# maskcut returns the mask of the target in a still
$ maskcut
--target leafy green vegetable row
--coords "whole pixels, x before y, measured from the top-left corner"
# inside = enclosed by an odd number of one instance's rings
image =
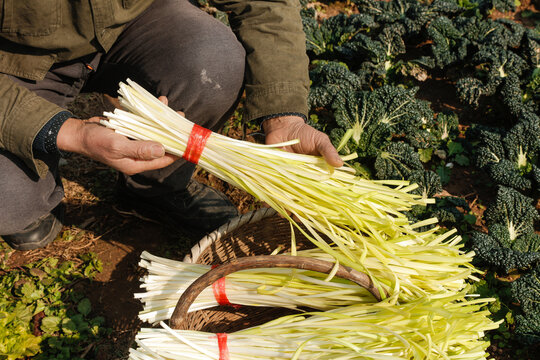
[[[527,343],[540,341],[540,238],[537,232],[539,217],[535,204],[540,192],[540,32],[507,19],[488,19],[489,12],[494,8],[503,11],[516,10],[513,0],[435,0],[431,2],[412,0],[352,0],[359,12],[349,15],[341,14],[320,20],[312,6],[305,2],[302,12],[307,49],[311,60],[311,88],[309,99],[312,125],[329,135],[342,154],[357,153],[359,157],[354,165],[358,172],[370,178],[385,179],[406,179],[420,184],[419,193],[428,196],[440,193],[453,163],[473,167],[487,175],[488,185],[497,186],[496,194],[483,214],[488,233],[474,232],[470,234],[470,243],[477,254],[477,261],[486,269],[503,274],[517,274],[517,279],[511,283],[511,301],[522,306],[516,316],[516,334]],[[464,106],[459,115],[449,112],[434,113],[430,103],[417,97],[418,87],[431,78],[443,78],[455,87],[455,98]],[[428,207],[428,212],[412,210],[409,215],[414,221],[436,215],[441,222],[457,227],[464,220],[474,223],[474,219],[467,218],[468,205],[462,198],[437,198],[437,204]],[[460,123],[469,125],[466,133]]]

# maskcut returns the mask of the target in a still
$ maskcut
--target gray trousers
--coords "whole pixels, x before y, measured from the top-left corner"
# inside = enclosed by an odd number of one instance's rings
[[[242,89],[245,61],[245,51],[230,29],[186,0],[157,0],[145,12],[128,24],[119,38],[107,54],[93,54],[77,60],[54,65],[44,80],[35,82],[12,77],[13,81],[20,83],[49,101],[64,107],[82,91],[97,91],[116,96],[119,81],[131,78],[157,96],[164,95],[168,97],[169,105],[176,110],[182,110],[190,120],[209,129],[216,130],[221,126],[237,105]],[[60,203],[64,195],[58,172],[57,159],[50,160],[50,173],[41,179],[11,153],[0,149],[0,235],[16,233],[53,209]],[[167,167],[156,171],[151,171],[124,178],[128,187],[144,197],[157,196],[185,188],[192,175],[195,166],[182,159]]]

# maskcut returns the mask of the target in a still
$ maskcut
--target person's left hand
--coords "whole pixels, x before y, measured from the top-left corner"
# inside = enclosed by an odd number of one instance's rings
[[[291,152],[313,155],[318,155],[323,157],[329,165],[336,167],[340,167],[344,164],[337,151],[331,142],[328,136],[322,132],[317,130],[305,123],[301,117],[295,116],[284,116],[265,120],[262,125],[264,131],[266,135],[266,144],[273,144],[292,140],[299,139],[299,143],[294,145],[285,147],[284,150]]]

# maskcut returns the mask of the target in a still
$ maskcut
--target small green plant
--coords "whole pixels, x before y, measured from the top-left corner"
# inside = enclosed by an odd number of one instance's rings
[[[443,185],[447,185],[450,181],[451,175],[451,167],[447,164],[443,162],[441,162],[441,164],[436,167],[436,172],[439,176]]]
[[[70,261],[61,262],[54,258],[49,258],[15,269],[3,269],[0,284],[0,360],[12,360],[29,357],[36,359],[80,359],[88,346],[106,334],[107,330],[103,327],[104,318],[91,316],[91,302],[75,287],[79,282],[91,279],[102,269],[101,263],[95,254],[85,254],[80,257],[80,265]]]

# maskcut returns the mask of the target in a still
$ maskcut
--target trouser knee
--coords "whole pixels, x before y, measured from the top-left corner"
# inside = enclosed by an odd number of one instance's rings
[[[245,51],[230,28],[187,1],[157,0],[142,14],[136,19],[128,24],[108,53],[104,56],[95,76],[90,81],[89,88],[103,87],[104,83],[113,83],[113,88],[117,88],[117,81],[130,77],[158,96],[167,95],[170,107],[184,112],[187,118],[201,125],[214,129],[237,102],[241,92],[244,78]],[[165,31],[155,24],[168,24],[170,31]]]
[[[245,51],[230,28],[186,1],[158,0],[153,3],[148,10],[127,26],[111,49],[104,57],[92,82],[103,86],[103,82],[129,77],[139,83],[157,96],[167,96],[170,108],[184,112],[188,120],[215,131],[221,127],[238,103],[243,87],[245,60]],[[181,159],[168,167],[136,175],[125,179],[128,186],[142,195],[153,196],[185,188],[195,167]],[[162,28],[156,27],[157,23],[168,24],[171,30],[164,33]]]
[[[0,235],[6,235],[16,233],[22,230],[42,216],[48,213],[60,203],[64,194],[60,179],[56,175],[56,166],[51,165],[52,172],[48,172],[44,178],[40,178],[34,173],[18,158],[15,155],[0,149]]]
[[[173,72],[170,76],[162,81],[159,87],[169,87],[161,91],[168,94],[170,106],[175,109],[184,111],[187,118],[210,129],[215,130],[220,127],[237,104],[242,92],[245,68],[245,50],[231,32],[218,32],[212,36],[206,35],[191,52],[189,63],[185,61],[180,64],[183,68]],[[183,81],[178,77],[185,76],[187,70],[191,75],[189,81]]]

